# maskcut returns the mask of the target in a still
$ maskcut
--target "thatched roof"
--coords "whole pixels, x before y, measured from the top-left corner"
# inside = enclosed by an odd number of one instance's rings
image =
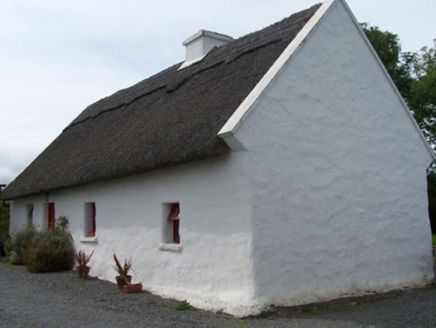
[[[179,71],[179,63],[129,88],[122,90],[87,107],[2,193],[2,199],[12,199],[127,176],[187,162],[220,156],[229,153],[229,147],[216,135],[245,98],[320,6],[316,5],[257,32],[247,35],[228,44],[213,50],[201,61]]]

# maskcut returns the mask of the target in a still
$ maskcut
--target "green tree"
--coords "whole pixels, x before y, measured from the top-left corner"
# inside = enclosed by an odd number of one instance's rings
[[[386,31],[382,31],[378,28],[364,23],[361,26],[395,84],[408,105],[423,133],[431,145],[436,146],[436,49],[436,45],[432,48],[425,47],[415,53],[402,53],[398,36],[394,34]],[[429,213],[432,231],[436,234],[436,166],[434,163],[428,172],[428,191]]]
[[[378,27],[370,25],[366,23],[362,23],[361,26],[366,35],[392,79],[403,98],[407,101],[411,94],[411,87],[413,80],[412,76],[413,64],[415,56],[413,53],[402,53],[398,35],[387,31],[381,31]]]
[[[413,80],[411,86],[411,92],[408,99],[408,103],[421,129],[431,144],[436,144],[436,78],[436,47],[430,48],[424,47],[414,55],[413,62]]]
[[[8,203],[1,201],[0,202],[0,238],[3,234],[7,234],[9,230],[9,208]]]
[[[436,52],[435,47],[431,48],[424,47],[420,51],[413,53],[402,52],[398,35],[387,31],[381,31],[378,27],[372,26],[366,23],[362,23],[361,26],[395,84],[408,105],[423,133],[431,144],[436,144],[436,73]]]

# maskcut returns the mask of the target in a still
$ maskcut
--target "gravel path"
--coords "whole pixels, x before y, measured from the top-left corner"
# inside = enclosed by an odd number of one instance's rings
[[[73,272],[38,274],[30,274],[24,267],[0,264],[0,327],[167,327],[306,327],[436,327],[436,287],[432,286],[423,289],[391,293],[370,297],[356,298],[320,304],[290,308],[276,308],[269,314],[261,317],[239,320],[227,315],[211,313],[199,310],[178,311],[174,309],[178,301],[163,299],[146,292],[135,294],[120,293],[115,284],[91,278],[85,281],[79,280]]]

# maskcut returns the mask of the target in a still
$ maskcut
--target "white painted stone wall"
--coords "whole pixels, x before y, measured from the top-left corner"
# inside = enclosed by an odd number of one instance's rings
[[[133,281],[143,283],[144,289],[163,296],[182,300],[187,299],[193,306],[216,311],[221,310],[238,315],[245,315],[253,305],[252,262],[251,205],[249,199],[249,186],[244,172],[239,169],[240,154],[178,166],[131,177],[50,194],[46,196],[14,200],[12,206],[11,232],[16,232],[26,221],[26,204],[31,203],[35,204],[34,221],[36,227],[45,227],[47,219],[43,212],[44,202],[55,202],[56,217],[63,215],[69,217],[70,227],[77,250],[84,249],[87,253],[96,250],[91,262],[91,275],[114,282],[116,274],[112,256],[114,251],[121,260],[132,256],[134,263]],[[182,250],[178,252],[159,250],[164,219],[162,203],[180,202],[180,233]],[[84,238],[84,205],[88,202],[96,202],[96,238]]]
[[[431,235],[427,208],[426,169],[432,161],[431,155],[392,86],[341,1],[336,1],[304,42],[258,100],[236,133],[236,137],[248,151],[244,165],[251,184],[253,215],[253,244],[255,297],[260,308],[266,304],[293,305],[358,294],[424,284],[432,278]]]

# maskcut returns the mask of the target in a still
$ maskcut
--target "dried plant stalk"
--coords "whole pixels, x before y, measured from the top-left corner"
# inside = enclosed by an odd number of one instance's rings
[[[85,266],[90,262],[91,258],[94,253],[94,249],[89,255],[86,255],[85,251],[81,250],[79,252],[74,254],[74,258],[76,262],[77,262],[79,266]]]
[[[116,255],[117,254],[113,254],[114,259],[115,263],[115,269],[120,276],[127,277],[128,273],[132,266],[132,260],[131,258],[127,259],[125,259],[123,267],[120,263]]]

